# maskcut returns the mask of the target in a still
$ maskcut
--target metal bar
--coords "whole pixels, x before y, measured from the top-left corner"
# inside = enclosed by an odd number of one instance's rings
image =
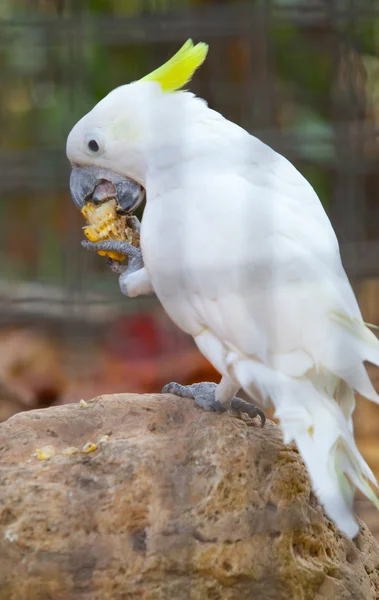
[[[2,202],[5,195],[18,194],[25,191],[32,192],[51,190],[68,190],[69,174],[70,170],[67,160],[63,151],[50,148],[42,150],[31,150],[0,152],[0,178],[2,186]],[[272,129],[256,129],[251,132],[291,160],[308,163],[307,159],[303,158],[299,142],[306,142],[314,147],[319,147],[321,155],[323,148],[328,147],[333,143],[333,139],[320,135],[311,138],[307,135],[301,136]],[[369,173],[378,171],[379,157],[359,155],[352,156],[347,151],[343,160],[339,159],[330,160],[321,156],[317,164],[321,167],[332,168],[338,166],[339,171],[343,173]],[[370,138],[378,138],[378,132],[376,128],[371,126],[357,128],[357,134],[355,139],[347,129],[347,123],[340,123],[334,127],[334,133],[338,138],[338,149],[345,147],[350,143],[361,144]]]
[[[249,2],[242,2],[237,4],[196,7],[187,7],[183,9],[156,13],[146,13],[137,17],[118,16],[117,19],[104,15],[94,16],[89,14],[85,14],[85,25],[83,29],[75,17],[67,17],[61,20],[47,16],[30,19],[23,18],[3,19],[0,24],[0,45],[8,45],[23,27],[32,27],[44,29],[44,43],[56,45],[65,42],[68,34],[84,36],[82,41],[94,35],[101,35],[102,43],[112,45],[142,42],[159,42],[180,41],[191,36],[207,38],[222,36],[242,35],[257,28],[256,15],[260,13],[260,6],[254,6]],[[338,27],[348,23],[353,18],[357,24],[368,19],[379,18],[379,6],[365,6],[363,2],[352,10],[349,6],[335,7],[331,21],[328,3],[322,0],[312,2],[271,7],[271,18],[279,24],[286,21],[303,28],[312,27]]]

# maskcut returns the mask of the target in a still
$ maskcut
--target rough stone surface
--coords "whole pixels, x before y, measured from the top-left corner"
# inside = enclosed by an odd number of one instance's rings
[[[295,448],[283,446],[279,428],[271,421],[263,428],[228,415],[218,415],[199,411],[191,401],[161,395],[115,395],[96,398],[88,406],[70,405],[18,414],[0,426],[0,600],[188,600],[276,600],[379,599],[379,547],[364,525],[355,543],[344,538],[324,515],[311,492],[308,476]],[[110,436],[91,453],[61,454],[68,446],[81,448],[88,442],[96,443],[104,435]],[[55,447],[55,455],[49,460],[42,461],[32,455],[36,449],[47,445]]]

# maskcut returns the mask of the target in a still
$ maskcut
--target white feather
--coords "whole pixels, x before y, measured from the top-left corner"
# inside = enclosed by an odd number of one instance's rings
[[[356,448],[353,436],[354,389],[377,402],[378,398],[364,367],[365,360],[379,365],[379,342],[363,323],[357,302],[341,263],[338,243],[331,224],[311,186],[289,162],[260,141],[207,107],[206,103],[187,93],[163,94],[158,85],[151,82],[140,82],[116,89],[75,126],[68,139],[67,150],[70,161],[78,165],[98,165],[135,179],[147,188],[147,204],[142,221],[141,245],[145,266],[155,292],[169,315],[180,328],[194,337],[200,349],[220,372],[230,374],[246,390],[274,403],[286,441],[295,440],[307,466],[315,489],[327,512],[347,535],[354,536],[358,528],[352,513],[353,488],[358,487],[377,505],[377,500],[366,480],[376,483],[373,475]],[[89,157],[84,140],[95,130],[102,138],[103,151],[99,157]]]
[[[286,441],[295,440],[309,471],[315,491],[329,515],[346,535],[353,537],[359,530],[352,512],[353,488],[358,487],[374,502],[375,497],[366,480],[376,481],[355,445],[351,416],[354,406],[353,387],[374,401],[379,400],[364,367],[365,359],[378,363],[379,342],[364,326],[356,300],[341,264],[337,243],[331,226],[311,188],[303,181],[293,188],[293,196],[281,194],[279,188],[262,188],[232,172],[209,171],[204,163],[186,167],[182,186],[150,200],[145,212],[142,233],[142,249],[155,291],[169,315],[183,329],[195,337],[204,328],[219,341],[218,350],[213,353],[213,342],[199,348],[222,374],[228,373],[233,363],[235,381],[256,399],[257,389],[263,401],[270,399],[274,404]],[[312,197],[302,203],[298,193]],[[167,218],[174,226],[167,230]]]

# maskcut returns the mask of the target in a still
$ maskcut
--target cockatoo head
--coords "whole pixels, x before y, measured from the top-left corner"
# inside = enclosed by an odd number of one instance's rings
[[[165,138],[166,145],[170,145],[170,135],[175,135],[176,125],[183,116],[183,111],[177,108],[179,103],[175,101],[176,91],[181,89],[191,78],[193,74],[206,58],[208,46],[202,42],[194,46],[192,40],[188,40],[180,50],[165,64],[139,81],[116,88],[76,124],[68,136],[67,145],[67,155],[72,167],[70,186],[73,199],[78,208],[82,208],[88,200],[96,204],[106,201],[111,197],[117,198],[120,213],[130,213],[137,208],[144,197],[146,179],[147,157],[155,148],[159,151],[158,139]]]

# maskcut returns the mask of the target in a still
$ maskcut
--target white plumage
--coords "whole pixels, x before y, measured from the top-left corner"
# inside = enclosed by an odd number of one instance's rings
[[[147,203],[142,221],[141,246],[146,271],[155,292],[171,319],[184,331],[193,336],[200,350],[221,374],[261,402],[272,401],[283,430],[285,442],[295,440],[309,471],[314,489],[329,515],[348,536],[355,536],[359,528],[352,512],[353,488],[357,487],[378,505],[377,499],[366,481],[376,484],[374,476],[357,449],[353,435],[354,389],[377,403],[378,397],[364,368],[364,360],[379,365],[379,341],[363,322],[358,305],[342,265],[336,236],[315,192],[294,166],[260,141],[207,107],[206,103],[187,92],[163,93],[157,83],[146,81],[118,88],[75,127],[68,144],[68,155],[75,164],[94,164],[136,179],[147,189]],[[89,161],[77,144],[94,127],[104,138],[105,150],[101,157]]]
[[[313,189],[286,160],[249,137],[245,142],[246,154],[236,168],[233,164],[224,170],[219,170],[213,152],[209,167],[203,157],[186,165],[182,185],[149,197],[143,220],[142,245],[145,264],[150,274],[153,287],[165,309],[178,326],[192,335],[205,355],[222,374],[231,376],[256,400],[272,399],[287,442],[295,440],[310,472],[314,487],[327,512],[350,537],[359,531],[352,513],[352,484],[374,499],[365,479],[376,481],[354,443],[351,416],[354,406],[353,388],[373,400],[378,400],[363,364],[366,359],[379,365],[379,342],[364,324],[355,298],[342,266],[334,232]],[[208,342],[204,345],[204,332],[208,333]],[[223,121],[218,123],[222,137]]]

